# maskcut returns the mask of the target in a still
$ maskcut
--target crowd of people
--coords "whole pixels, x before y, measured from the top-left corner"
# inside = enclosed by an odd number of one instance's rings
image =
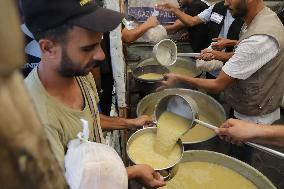
[[[236,151],[243,151],[242,156],[234,156],[246,162],[250,156],[250,150],[236,147],[247,141],[284,146],[284,127],[280,125],[271,126],[276,120],[280,119],[280,106],[283,98],[284,86],[284,38],[283,11],[277,14],[264,5],[263,0],[227,0],[218,2],[210,6],[202,0],[181,0],[182,9],[169,3],[157,4],[156,9],[171,12],[178,18],[174,24],[164,26],[168,33],[174,33],[183,28],[187,29],[188,40],[192,46],[193,51],[201,53],[199,58],[209,64],[214,60],[222,61],[222,66],[207,73],[206,79],[187,76],[171,73],[165,74],[160,90],[170,87],[177,81],[187,83],[197,88],[201,88],[214,93],[224,92],[226,101],[232,108],[230,118],[215,131],[221,138],[233,144],[230,152],[233,157]],[[100,7],[92,0],[62,0],[58,1],[38,0],[21,0],[20,7],[23,18],[22,30],[29,38],[28,43],[31,50],[26,47],[26,52],[35,59],[36,65],[32,60],[25,68],[25,83],[37,109],[55,156],[64,171],[64,159],[68,146],[69,141],[74,140],[82,129],[82,118],[88,121],[88,126],[90,131],[89,140],[104,144],[103,130],[135,129],[152,122],[152,118],[146,115],[132,119],[113,117],[108,116],[109,109],[102,113],[99,106],[100,99],[96,84],[100,82],[100,73],[96,72],[105,57],[101,44],[104,33],[111,31],[123,22],[124,17],[121,13]],[[138,179],[147,187],[160,187],[166,184],[158,173],[148,165],[134,165],[126,168],[129,179]],[[155,27],[160,24],[156,16],[150,16],[147,21],[131,29],[125,27],[122,31],[122,42],[129,43],[135,41],[151,28]],[[102,83],[101,88],[109,83]],[[31,48],[33,44],[37,48]]]

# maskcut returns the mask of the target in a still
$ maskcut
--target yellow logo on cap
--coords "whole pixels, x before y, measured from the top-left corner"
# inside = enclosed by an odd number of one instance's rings
[[[92,2],[92,0],[80,0],[80,5],[83,6],[87,4],[88,3]]]

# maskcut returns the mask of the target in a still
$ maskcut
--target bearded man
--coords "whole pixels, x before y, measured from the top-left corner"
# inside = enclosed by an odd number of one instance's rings
[[[102,134],[102,129],[127,129],[140,127],[152,119],[147,116],[142,116],[135,119],[129,119],[110,117],[100,114],[97,105],[99,101],[95,83],[90,71],[101,61],[106,57],[100,46],[103,34],[114,29],[121,23],[123,16],[117,12],[99,7],[93,0],[62,0],[58,1],[40,0],[35,1],[31,0],[23,0],[22,2],[25,21],[26,25],[33,34],[38,42],[41,52],[41,61],[38,66],[33,69],[25,80],[25,82],[35,104],[55,156],[64,170],[64,158],[69,141],[77,138],[77,134],[83,130],[81,119],[87,120],[89,130],[89,140],[104,144],[104,138]],[[138,179],[144,183],[147,187],[159,187],[165,185],[159,174],[154,171],[154,169],[147,165],[137,165],[127,167],[128,179]]]
[[[242,28],[240,38],[235,48],[234,54],[223,67],[219,75],[216,79],[206,79],[187,77],[172,73],[165,75],[164,87],[170,86],[177,80],[187,83],[195,87],[204,89],[210,91],[217,92],[225,91],[225,97],[227,102],[233,109],[234,117],[242,120],[246,120],[261,124],[271,124],[280,118],[280,105],[283,97],[284,85],[283,83],[284,79],[284,28],[280,20],[274,12],[264,5],[263,0],[225,0],[225,4],[228,8],[234,18],[243,18],[245,22]]]

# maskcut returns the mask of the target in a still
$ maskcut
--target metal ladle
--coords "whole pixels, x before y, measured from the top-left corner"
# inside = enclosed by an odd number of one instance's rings
[[[181,57],[193,57],[195,58],[199,56],[201,54],[199,53],[177,53],[177,47],[175,43],[172,40],[168,39],[163,39],[153,47],[153,56],[155,60],[157,60],[158,63],[165,66],[169,66],[175,64],[176,61],[178,56]]]
[[[190,120],[192,120],[191,125],[190,124],[188,130],[194,127],[197,123],[207,128],[214,130],[216,130],[218,127],[200,120],[198,118],[198,107],[194,100],[191,98],[187,96],[181,95],[168,95],[160,100],[156,106],[155,112],[156,120],[158,119],[162,112],[167,111],[168,111],[178,115]],[[270,154],[277,157],[284,159],[284,154],[280,152],[261,145],[249,142],[245,142],[245,144],[254,148],[258,149],[262,151]]]

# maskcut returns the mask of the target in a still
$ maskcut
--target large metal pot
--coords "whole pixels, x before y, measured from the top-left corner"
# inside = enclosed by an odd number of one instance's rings
[[[198,70],[195,65],[196,65],[195,60],[190,58],[182,58],[178,57],[177,60],[177,61],[174,65],[170,66],[164,66],[167,68],[173,73],[178,73],[182,75],[194,77],[197,77],[201,75],[202,71]],[[138,64],[138,67],[149,65],[159,65],[159,64],[154,58],[151,58],[147,59]]]
[[[171,73],[175,73],[180,74],[186,76],[196,77],[200,77],[202,73],[202,71],[198,70],[195,65],[196,65],[195,60],[190,58],[182,58],[178,57],[176,62],[174,65],[170,66],[166,66],[164,67],[168,68]],[[137,67],[142,67],[148,65],[161,65],[153,58],[149,58],[139,63]],[[187,84],[181,83],[182,82],[177,82],[174,87],[186,88],[190,88],[192,89],[193,87]]]
[[[223,154],[210,151],[198,150],[194,150],[192,151],[188,151],[184,152],[183,157],[179,164],[178,164],[172,169],[171,174],[171,179],[173,179],[176,174],[180,165],[181,166],[183,165],[180,163],[187,162],[206,162],[224,166],[225,167],[235,171],[243,176],[255,184],[258,189],[276,189],[276,188],[266,176],[265,176],[257,170],[249,165],[243,162],[236,159]],[[240,189],[243,186],[239,186]],[[188,169],[189,173],[190,175],[190,169],[189,171]]]
[[[146,133],[155,133],[156,135],[157,129],[156,127],[149,127],[151,128],[147,128],[141,129],[137,131],[133,134],[132,134],[128,140],[127,144],[126,149],[127,154],[132,163],[137,164],[137,162],[133,159],[131,157],[129,153],[129,148],[130,146],[133,142],[138,137]],[[180,157],[175,163],[163,168],[157,169],[155,169],[155,170],[160,172],[166,179],[167,177],[169,172],[182,158],[184,152],[184,148],[182,144],[182,142],[179,138],[178,142],[177,142],[181,150],[181,155]]]
[[[176,88],[174,89],[167,89],[160,92],[153,93],[146,96],[138,103],[136,112],[138,116],[145,114],[150,116],[154,116],[155,106],[160,99],[166,96],[174,94],[187,95],[193,99],[196,103],[198,107],[200,114],[210,114],[213,119],[209,122],[214,125],[219,126],[226,120],[226,114],[224,109],[221,104],[217,102],[214,98],[210,97],[210,96],[198,91],[187,89],[182,89]],[[186,141],[182,141],[185,146],[185,150],[191,149],[200,149],[217,151],[227,153],[228,144],[222,141],[214,134],[213,135],[205,139],[192,142]]]
[[[155,91],[161,84],[161,82],[163,79],[163,77],[162,77],[158,79],[143,79],[138,76],[140,76],[144,74],[151,73],[155,73],[163,75],[163,74],[171,72],[169,70],[169,69],[163,66],[159,65],[145,65],[143,66],[139,66],[134,69],[132,73],[133,77],[136,82],[135,83],[140,92],[144,92],[144,93],[148,94]]]

